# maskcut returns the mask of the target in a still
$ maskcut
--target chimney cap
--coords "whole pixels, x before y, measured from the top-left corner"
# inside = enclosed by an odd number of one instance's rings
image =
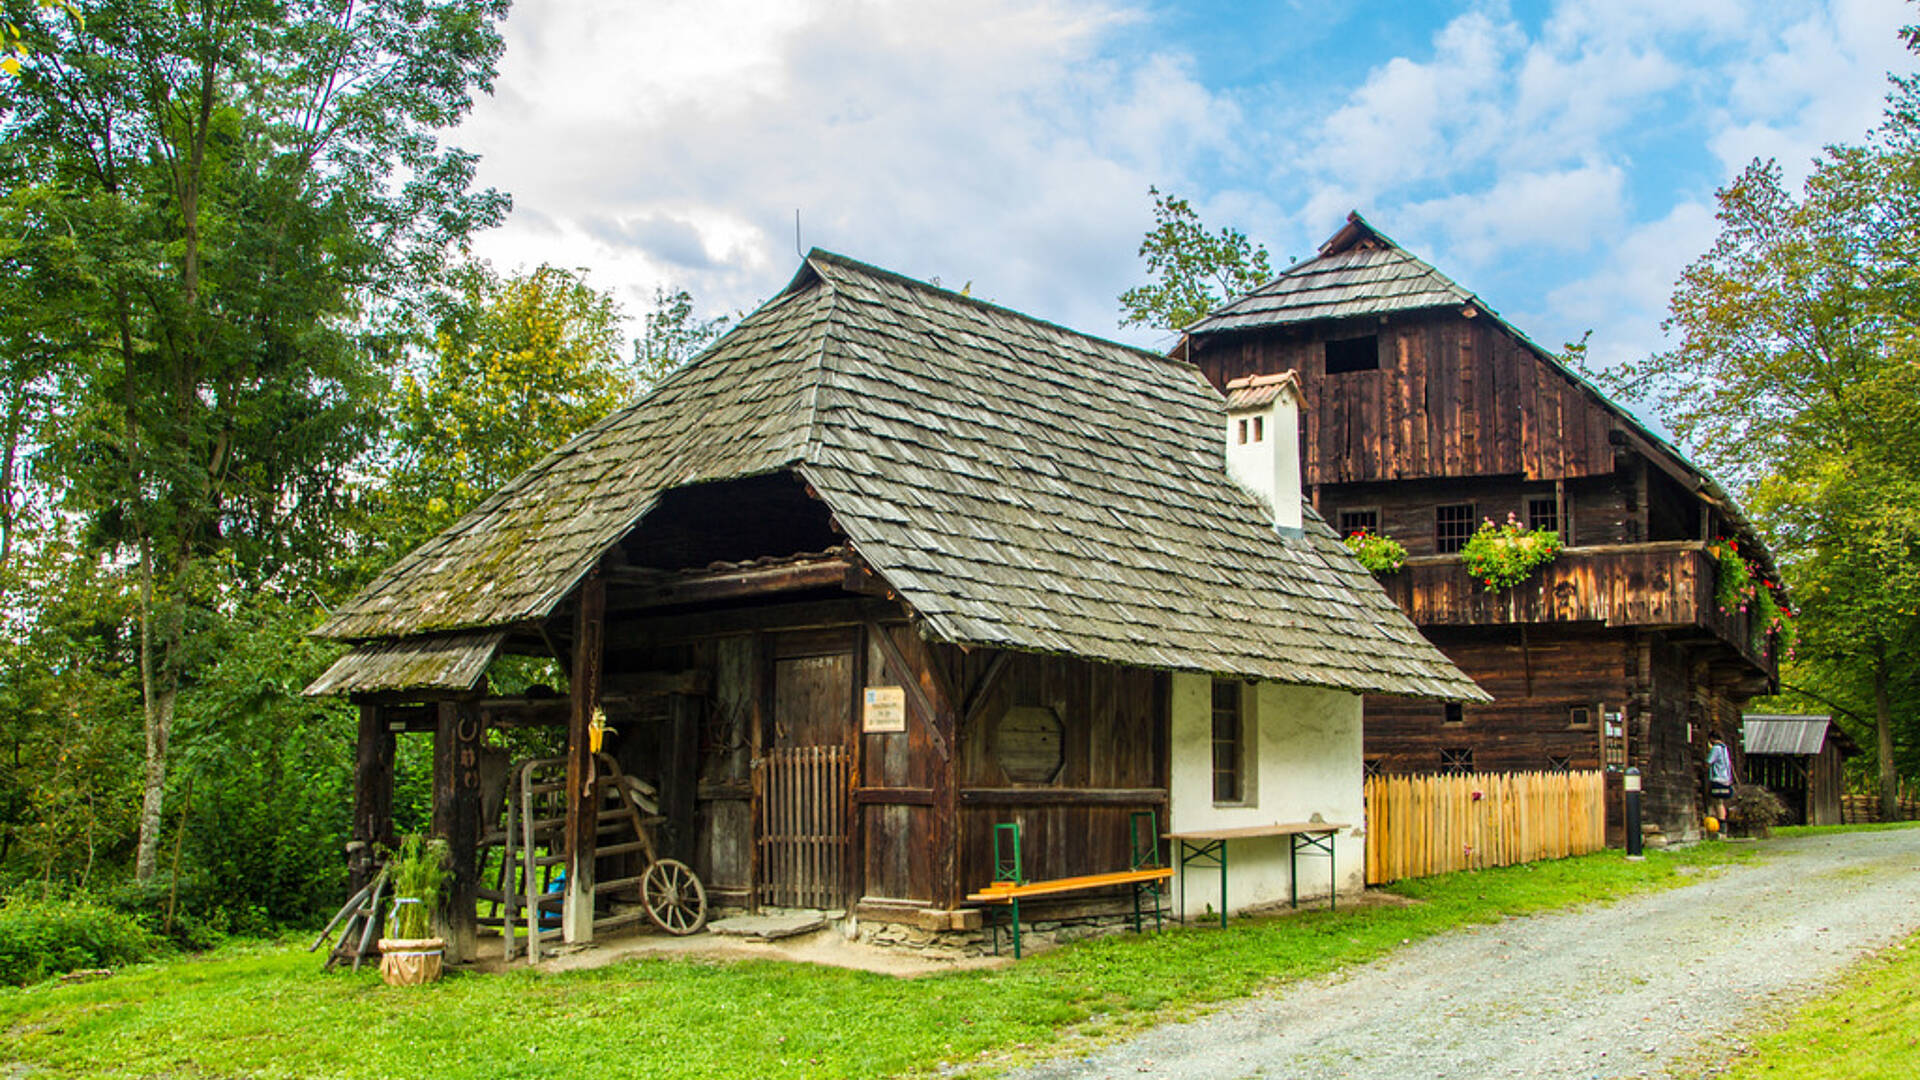
[[[1265,407],[1284,395],[1297,400],[1299,393],[1299,380],[1296,372],[1290,370],[1274,374],[1245,376],[1229,381],[1226,385],[1226,402],[1229,413],[1255,410]]]

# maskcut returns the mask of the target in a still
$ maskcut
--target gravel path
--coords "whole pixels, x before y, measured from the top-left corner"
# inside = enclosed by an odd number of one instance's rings
[[[1499,1077],[1588,1078],[1655,1075],[1706,1040],[1738,1029],[1771,1004],[1797,999],[1861,956],[1920,928],[1920,829],[1800,838],[1772,843],[1763,864],[1732,869],[1704,883],[1600,907],[1451,932],[1403,950],[1391,959],[1246,1002],[1190,1023],[1162,1026],[1084,1057],[1057,1061],[1016,1074],[1029,1080],[1090,1080],[1094,1078],[1380,1078],[1384,1080]]]

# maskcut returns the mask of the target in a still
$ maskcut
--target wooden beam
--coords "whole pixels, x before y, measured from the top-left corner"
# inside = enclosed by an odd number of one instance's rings
[[[383,706],[363,703],[359,708],[359,716],[354,783],[354,807],[347,853],[350,892],[358,891],[373,879],[376,845],[391,846],[394,841],[392,823],[393,770],[395,739]]]
[[[861,787],[854,790],[854,801],[860,805],[907,805],[930,806],[934,804],[934,791],[927,787]]]
[[[876,618],[899,617],[900,605],[868,598],[848,598],[755,606],[718,611],[621,619],[615,628],[619,633],[611,639],[616,646],[625,642],[670,643],[766,631],[812,629],[839,626],[857,626]]]
[[[613,590],[609,605],[615,611],[642,610],[648,608],[721,601],[808,589],[843,588],[854,566],[842,557],[810,562],[692,574],[625,569],[610,572],[608,578]]]
[[[475,959],[476,910],[475,903],[479,877],[478,846],[481,829],[479,758],[484,739],[484,724],[475,700],[440,703],[434,742],[434,779],[433,832],[448,844],[451,862],[443,919],[447,953],[453,963]]]
[[[950,759],[951,752],[938,720],[938,713],[920,679],[920,672],[907,662],[888,630],[876,622],[870,620],[866,625],[868,636],[879,645],[886,668],[886,677],[902,686],[909,703],[920,716],[929,733],[930,741],[943,761]]]
[[[593,939],[595,870],[597,834],[598,786],[588,727],[595,712],[600,709],[605,647],[606,580],[596,568],[580,586],[575,621],[567,753],[566,867],[567,877],[562,919],[563,940],[568,943],[589,942]]]
[[[969,692],[967,701],[961,711],[961,730],[967,730],[976,722],[981,712],[1011,665],[1013,653],[1002,649],[994,657]]]
[[[1071,805],[1094,806],[1161,806],[1167,804],[1168,794],[1161,788],[962,788],[959,792],[959,803],[964,805],[1021,806],[1056,806]]]
[[[663,727],[660,809],[666,819],[666,855],[690,864],[694,861],[696,817],[695,810],[699,765],[698,757],[700,726],[704,711],[704,699],[685,694],[674,694],[669,699],[669,720]]]
[[[630,688],[618,693],[602,693],[600,700],[603,708],[609,711],[640,706],[657,699],[678,694],[701,696],[709,694],[712,682],[711,673],[702,668],[681,672],[646,673],[622,677],[622,684]],[[560,725],[568,723],[571,713],[571,698],[494,697],[483,699],[479,703],[491,726],[502,727]]]

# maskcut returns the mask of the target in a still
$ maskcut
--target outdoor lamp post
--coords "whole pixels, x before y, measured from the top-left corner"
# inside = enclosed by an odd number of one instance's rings
[[[1641,774],[1637,767],[1629,767],[1624,776],[1624,793],[1627,858],[1636,860],[1643,857],[1643,841],[1641,825]]]

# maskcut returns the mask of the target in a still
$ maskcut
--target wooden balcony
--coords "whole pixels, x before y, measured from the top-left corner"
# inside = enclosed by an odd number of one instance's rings
[[[1740,612],[1722,614],[1715,600],[1715,563],[1701,541],[1649,543],[1571,547],[1525,582],[1510,589],[1490,593],[1469,575],[1459,555],[1409,557],[1403,570],[1380,578],[1389,595],[1421,626],[1468,626],[1597,622],[1609,626],[1704,631],[1717,638],[1772,680],[1778,674],[1774,662],[1754,647],[1751,615]]]

